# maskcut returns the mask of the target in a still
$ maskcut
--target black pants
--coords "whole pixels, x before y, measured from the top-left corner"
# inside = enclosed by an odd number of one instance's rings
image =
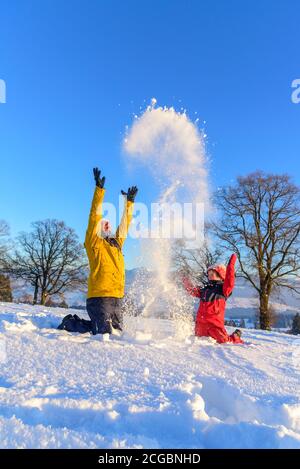
[[[86,306],[87,312],[91,320],[92,324],[92,332],[94,335],[97,334],[112,333],[112,328],[122,330],[123,321],[122,314],[122,299],[118,298],[110,297],[94,297],[92,298],[88,298],[86,302]]]

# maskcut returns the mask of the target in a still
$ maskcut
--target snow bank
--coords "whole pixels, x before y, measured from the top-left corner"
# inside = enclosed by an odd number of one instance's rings
[[[0,303],[0,343],[4,344],[6,352],[0,364],[0,448],[7,448],[266,448],[300,448],[300,389],[299,382],[300,360],[300,338],[274,332],[245,331],[246,345],[218,345],[212,340],[172,336],[172,327],[166,320],[156,323],[156,330],[146,325],[146,318],[134,332],[129,329],[122,338],[113,338],[107,342],[100,341],[98,337],[71,334],[55,329],[67,311],[62,309]]]

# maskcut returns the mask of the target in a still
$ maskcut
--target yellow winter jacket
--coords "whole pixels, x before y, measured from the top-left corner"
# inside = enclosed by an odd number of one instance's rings
[[[90,271],[88,282],[88,298],[95,297],[112,297],[121,298],[124,296],[125,280],[125,269],[124,258],[121,250],[128,232],[129,225],[132,219],[133,207],[133,202],[126,201],[123,215],[115,237],[120,247],[120,249],[110,244],[106,239],[102,238],[98,232],[100,229],[100,222],[102,218],[102,206],[105,190],[96,186],[90,212],[88,226],[84,244],[89,261]]]

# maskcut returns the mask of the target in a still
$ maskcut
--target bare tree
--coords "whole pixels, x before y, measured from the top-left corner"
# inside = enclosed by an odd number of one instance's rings
[[[7,248],[7,237],[9,233],[9,229],[8,225],[4,220],[0,220],[0,268],[2,267],[4,263],[6,258]]]
[[[8,265],[9,270],[15,278],[20,278],[28,282],[33,286],[34,290],[33,302],[36,303],[44,304],[51,295],[62,295],[66,290],[70,291],[79,288],[81,289],[86,282],[87,263],[82,245],[78,242],[78,238],[73,229],[66,226],[64,222],[55,220],[45,220],[36,222],[32,224],[33,228],[30,233],[21,233],[18,238],[18,247],[10,258]]]
[[[300,221],[300,189],[292,183],[290,176],[267,174],[259,171],[246,176],[237,178],[236,185],[225,187],[216,193],[216,203],[220,211],[220,220],[214,224],[215,233],[226,247],[237,253],[240,265],[240,276],[250,282],[259,295],[259,312],[260,328],[269,330],[271,326],[271,311],[269,303],[270,297],[275,289],[287,288],[300,294],[299,284],[295,280],[299,279],[300,265],[300,250],[299,243]]]
[[[207,281],[207,271],[208,267],[218,262],[222,253],[218,246],[211,248],[208,242],[205,242],[201,245],[196,247],[190,245],[185,239],[179,239],[174,243],[172,251],[173,263],[176,270],[186,274],[195,280],[195,282],[204,283]]]
[[[11,285],[9,277],[5,275],[5,267],[7,260],[7,255],[9,247],[8,243],[9,227],[7,223],[3,220],[0,220],[0,301],[12,301],[12,294]]]

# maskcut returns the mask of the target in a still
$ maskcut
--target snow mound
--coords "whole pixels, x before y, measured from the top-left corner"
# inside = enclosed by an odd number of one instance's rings
[[[142,322],[135,318],[136,328],[130,326],[121,337],[112,336],[108,342],[96,336],[71,334],[55,329],[66,313],[64,309],[0,303],[0,448],[268,448],[300,448],[300,338],[277,332],[245,330],[246,345],[218,345],[213,340],[195,338],[191,336],[178,337],[169,321],[156,319],[155,327],[144,318]]]

